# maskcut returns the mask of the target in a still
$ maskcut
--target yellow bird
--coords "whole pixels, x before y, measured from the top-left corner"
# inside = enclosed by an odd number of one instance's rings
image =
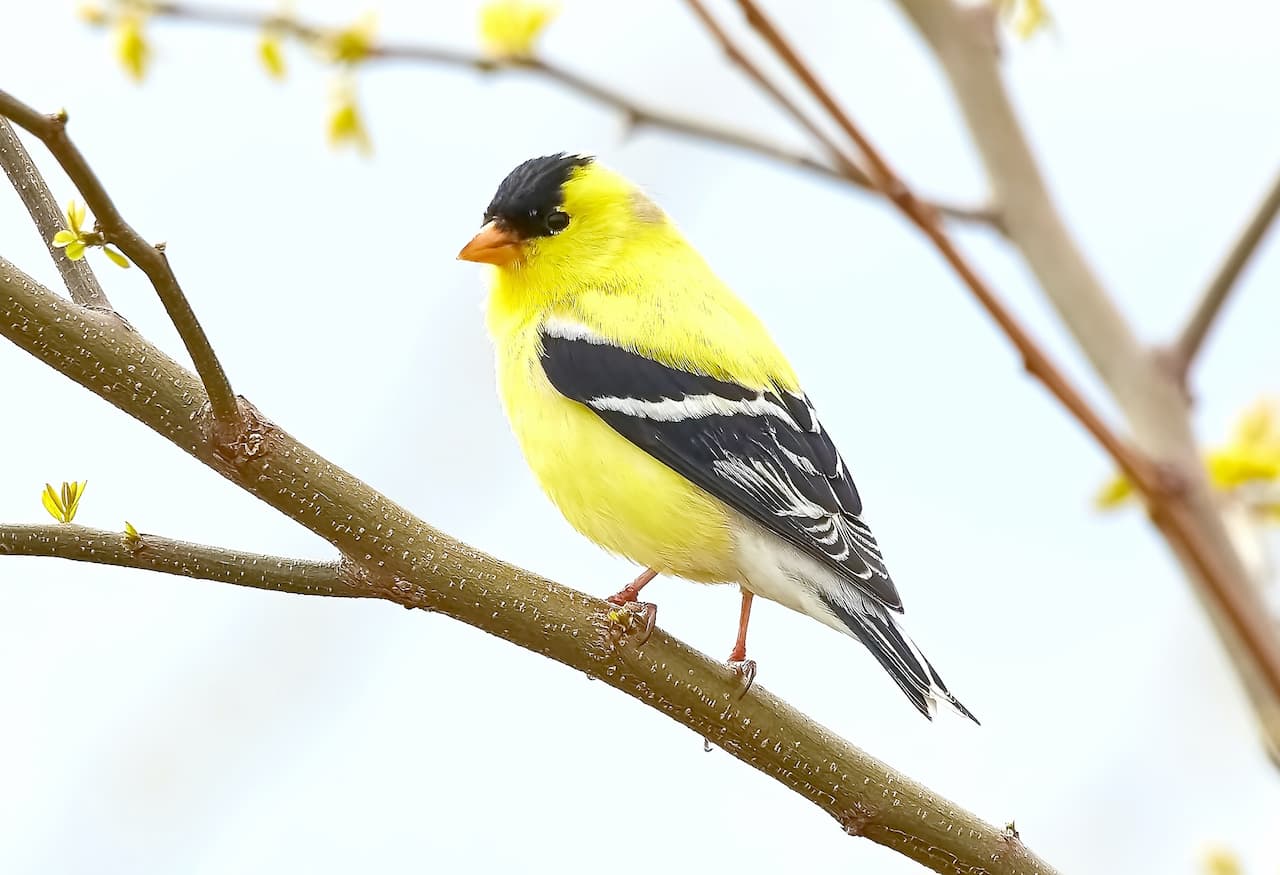
[[[753,595],[777,602],[855,638],[868,648],[921,713],[931,717],[940,701],[974,720],[899,625],[902,602],[863,514],[856,487],[792,369],[756,316],[720,281],[661,209],[635,186],[586,155],[560,154],[526,160],[505,178],[484,213],[482,230],[459,252],[460,259],[497,265],[486,317],[495,344],[501,395],[516,437],[541,486],[577,531],[647,569],[609,601],[619,605],[636,602],[643,587],[660,573],[708,583],[737,583],[743,596],[737,640],[728,660],[750,687],[756,664],[746,658],[746,635]],[[642,603],[652,630],[654,607]]]

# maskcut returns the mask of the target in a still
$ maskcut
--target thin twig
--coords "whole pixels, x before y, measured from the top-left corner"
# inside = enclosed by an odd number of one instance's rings
[[[739,677],[726,667],[657,629],[641,649],[598,599],[497,560],[433,528],[244,405],[255,438],[232,465],[192,414],[205,402],[200,381],[135,332],[103,330],[100,316],[57,297],[0,257],[0,334],[188,452],[238,486],[320,535],[365,572],[378,596],[400,605],[437,611],[589,675],[667,716],[820,807],[848,832],[887,846],[939,872],[999,875],[1052,875],[1053,871],[1014,835],[985,822],[859,750],[758,685],[741,697]],[[571,707],[544,702],[551,709]]]
[[[100,181],[66,132],[67,116],[65,112],[52,115],[43,115],[0,89],[0,114],[35,136],[46,146],[79,191],[92,211],[104,240],[115,245],[147,275],[184,344],[208,392],[212,412],[216,421],[234,430],[240,419],[235,397],[228,379],[203,329],[200,325],[170,266],[162,245],[150,245],[125,221]]]
[[[646,106],[629,96],[556,63],[536,58],[495,58],[438,46],[385,42],[372,44],[365,59],[370,62],[404,62],[470,69],[485,74],[520,72],[542,77],[603,106],[618,110],[632,128],[647,127],[702,141],[727,146],[867,191],[870,184],[865,174],[837,149],[828,136],[799,114],[795,119],[830,150],[835,166],[749,132]],[[307,43],[321,41],[331,30],[289,17],[179,3],[160,3],[153,8],[151,17],[234,28],[259,30],[269,27]],[[998,226],[996,214],[990,209],[931,200],[931,205],[941,214],[953,220]],[[787,97],[776,93],[775,100],[788,109]]]
[[[1253,213],[1200,298],[1181,333],[1169,351],[1177,377],[1185,382],[1189,370],[1199,350],[1217,319],[1245,267],[1258,248],[1280,211],[1280,173],[1277,173],[1266,194]]]
[[[1091,406],[956,248],[934,212],[920,202],[775,26],[753,0],[737,0],[749,23],[817,100],[862,153],[877,184],[899,209],[926,235],[1021,354],[1026,370],[1039,379],[1111,456],[1128,479],[1145,495],[1153,521],[1166,533],[1175,546],[1184,551],[1251,652],[1270,687],[1280,691],[1280,644],[1272,635],[1265,613],[1256,610],[1256,600],[1241,588],[1197,524],[1186,495],[1159,466],[1120,437]]]
[[[109,311],[112,307],[86,259],[72,260],[61,250],[52,245],[53,238],[64,227],[65,219],[49,187],[25,147],[7,119],[0,116],[0,165],[24,203],[73,300],[82,306]]]
[[[65,524],[37,524],[33,525],[0,525],[0,555],[54,557],[83,562],[139,569],[254,588],[304,595],[369,598],[380,597],[380,593],[370,586],[365,572],[347,561],[320,562],[239,551],[170,539],[145,533],[130,537],[123,533]]]
[[[847,178],[862,187],[874,190],[874,186],[867,175],[834,139],[805,113],[796,102],[786,95],[742,49],[732,40],[706,8],[700,0],[686,0],[687,4],[706,29],[710,32],[726,56],[736,65],[776,104],[803,128],[821,145]]]

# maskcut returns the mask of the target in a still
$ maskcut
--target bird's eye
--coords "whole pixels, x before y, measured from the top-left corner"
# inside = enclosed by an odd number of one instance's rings
[[[548,230],[553,234],[561,232],[568,226],[570,219],[566,212],[559,210],[555,210],[548,214],[545,223]]]

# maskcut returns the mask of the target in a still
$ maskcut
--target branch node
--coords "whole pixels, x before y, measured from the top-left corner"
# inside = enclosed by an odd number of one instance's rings
[[[862,805],[858,804],[853,808],[844,811],[836,818],[845,834],[854,837],[859,837],[863,835],[866,828],[872,821],[872,813]]]
[[[268,438],[273,427],[243,396],[236,396],[237,406],[237,416],[226,418],[216,416],[208,402],[202,405],[199,413],[206,438],[220,459],[231,464],[237,471],[266,453],[269,445]]]

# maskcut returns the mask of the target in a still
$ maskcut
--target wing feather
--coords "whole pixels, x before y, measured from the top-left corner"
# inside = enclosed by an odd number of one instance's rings
[[[543,327],[541,363],[552,386],[564,396],[584,404],[622,436],[698,486],[826,564],[847,581],[889,609],[901,611],[901,601],[872,533],[863,520],[861,499],[835,447],[806,395],[773,388],[761,390],[667,365],[615,345],[581,325],[557,321]]]

